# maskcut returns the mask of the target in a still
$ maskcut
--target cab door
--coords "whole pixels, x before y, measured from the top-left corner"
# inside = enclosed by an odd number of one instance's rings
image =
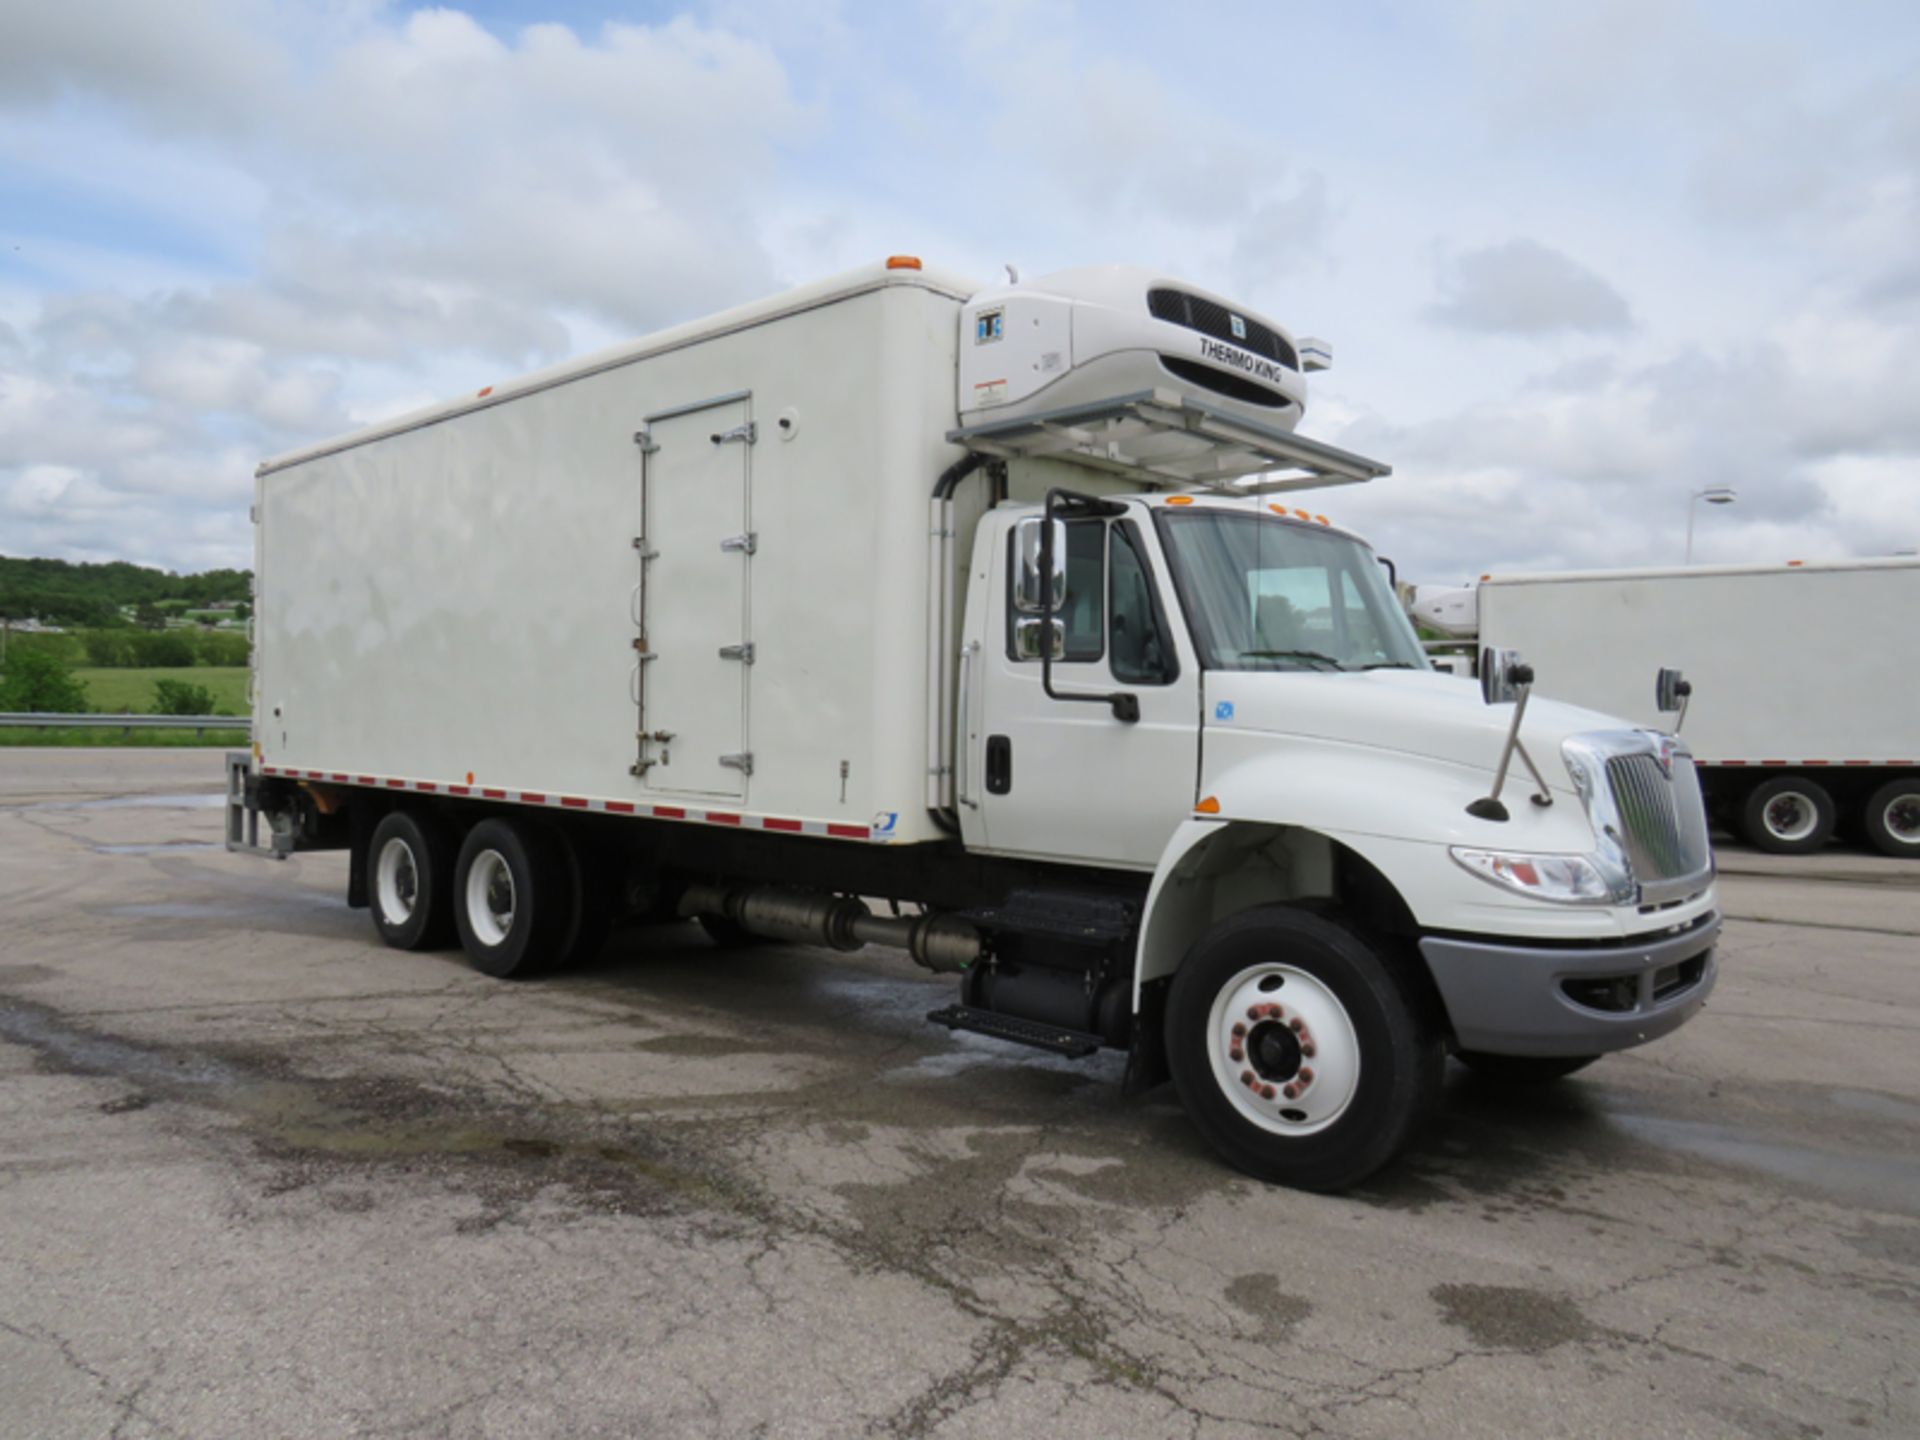
[[[1004,521],[994,539],[995,561],[973,647],[963,662],[968,702],[961,781],[963,830],[970,847],[1029,858],[1150,869],[1197,799],[1199,669],[1180,626],[1159,548],[1142,509],[1121,518],[1078,518],[1067,523],[1067,593],[1057,612],[1062,638],[1051,673],[1056,693],[1135,697],[1139,719],[1118,719],[1110,703],[1052,698],[1043,692],[1037,617],[1021,613],[1014,598],[1016,521]]]

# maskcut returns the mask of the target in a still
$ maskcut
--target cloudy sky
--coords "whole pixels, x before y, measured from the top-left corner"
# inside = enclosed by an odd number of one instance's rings
[[[0,554],[128,559],[186,569],[248,563],[251,469],[261,456],[896,251],[982,278],[1116,259],[1163,267],[1334,343],[1337,369],[1317,379],[1303,431],[1390,461],[1392,479],[1321,496],[1316,506],[1371,533],[1414,579],[1450,583],[1485,570],[1678,561],[1692,491],[1730,483],[1739,502],[1699,514],[1696,559],[1877,555],[1920,546],[1920,26],[1911,3],[1635,0],[1220,4],[757,0],[657,5],[483,0],[436,10],[374,0],[0,0]]]

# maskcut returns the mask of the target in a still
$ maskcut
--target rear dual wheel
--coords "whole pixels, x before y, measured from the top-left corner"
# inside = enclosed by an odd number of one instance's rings
[[[1760,850],[1778,854],[1807,854],[1819,851],[1832,836],[1837,816],[1835,804],[1826,788],[1805,776],[1787,775],[1760,784],[1748,794],[1741,811],[1741,830],[1746,840]]]
[[[369,908],[382,941],[394,948],[413,951],[439,948],[452,940],[454,925],[450,896],[454,861],[452,846],[444,828],[432,814],[397,810],[384,815],[375,828],[368,849],[370,875]]]
[[[605,944],[614,912],[608,874],[597,853],[539,822],[496,817],[481,821],[469,831],[454,868],[453,911],[463,949],[476,969],[498,978],[531,978],[591,957]]]
[[[1908,777],[1891,781],[1877,789],[1868,800],[1864,812],[1866,834],[1871,843],[1884,853],[1905,858],[1920,858],[1920,778]]]
[[[1168,1002],[1166,1036],[1170,1069],[1181,1100],[1197,1129],[1232,1165],[1258,1178],[1313,1191],[1334,1191],[1353,1185],[1382,1166],[1407,1144],[1437,1093],[1443,1060],[1440,1041],[1423,1019],[1398,975],[1366,941],[1331,919],[1272,905],[1241,913],[1219,924],[1195,946],[1175,976]]]

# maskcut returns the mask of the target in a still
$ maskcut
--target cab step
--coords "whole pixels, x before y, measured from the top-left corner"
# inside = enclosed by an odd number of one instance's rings
[[[928,1013],[927,1020],[956,1031],[963,1030],[1045,1050],[1073,1059],[1085,1059],[1100,1050],[1105,1044],[1101,1036],[961,1004]]]

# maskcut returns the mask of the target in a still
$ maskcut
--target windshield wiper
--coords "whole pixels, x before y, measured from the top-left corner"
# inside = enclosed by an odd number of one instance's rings
[[[1240,658],[1287,658],[1308,660],[1319,662],[1336,671],[1341,671],[1345,669],[1344,665],[1336,658],[1314,650],[1306,649],[1264,649],[1243,651],[1239,652]]]
[[[1382,669],[1415,669],[1422,668],[1403,660],[1393,660],[1391,661],[1375,662],[1356,667],[1360,670],[1367,671]]]

